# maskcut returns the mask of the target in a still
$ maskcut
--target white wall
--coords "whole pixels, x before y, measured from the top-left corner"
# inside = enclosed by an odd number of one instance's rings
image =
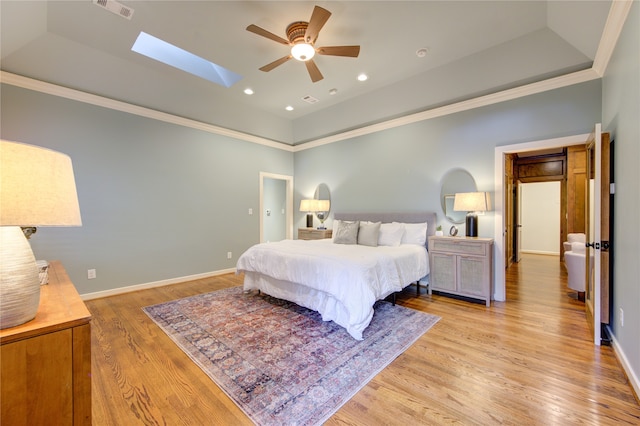
[[[560,217],[560,182],[521,183],[521,206],[522,210],[521,223],[521,251],[531,253],[559,255]]]

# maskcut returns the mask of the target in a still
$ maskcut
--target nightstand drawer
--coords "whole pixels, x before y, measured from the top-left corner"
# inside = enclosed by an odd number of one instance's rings
[[[313,240],[331,238],[332,236],[332,229],[321,229],[323,230],[312,228],[298,228],[298,239],[305,240]]]

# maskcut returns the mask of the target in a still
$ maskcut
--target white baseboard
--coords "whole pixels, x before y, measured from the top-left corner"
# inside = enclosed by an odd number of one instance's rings
[[[609,334],[611,338],[611,343],[614,350],[614,354],[621,364],[626,374],[628,379],[636,394],[636,398],[640,398],[640,381],[637,375],[634,371],[627,358],[624,352],[619,344],[616,339],[609,326],[606,327],[609,328]]]
[[[100,298],[123,294],[135,291],[163,286],[201,279],[236,272],[235,268],[228,269],[181,277],[164,280],[142,284],[135,285],[97,292],[82,294],[80,295],[81,299],[85,301]]]

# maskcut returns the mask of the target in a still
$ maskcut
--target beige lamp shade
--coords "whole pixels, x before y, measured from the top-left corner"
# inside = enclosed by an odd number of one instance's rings
[[[302,199],[300,203],[300,211],[303,212],[314,212],[314,204],[316,200],[310,199]]]
[[[51,150],[26,144],[1,140],[0,150],[0,226],[81,226],[81,219],[71,159],[67,155]]]
[[[489,194],[486,192],[470,192],[468,193],[456,193],[455,196],[453,210],[455,211],[478,212],[489,211]]]
[[[30,145],[2,140],[0,146],[0,329],[12,327],[28,322],[36,316],[39,304],[40,288],[39,274],[31,247],[20,227],[25,226],[80,226],[81,221],[74,177],[70,157],[51,150]]]

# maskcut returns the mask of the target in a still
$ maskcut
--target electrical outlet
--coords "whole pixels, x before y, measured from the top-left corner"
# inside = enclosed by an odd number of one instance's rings
[[[248,209],[248,214],[251,215],[253,214],[253,209],[251,208]]]
[[[620,326],[623,327],[624,327],[624,313],[623,308],[619,308],[619,318]]]
[[[96,269],[89,269],[87,272],[87,278],[90,279],[95,279],[96,277]]]
[[[232,259],[232,252],[227,252],[227,259]]]

